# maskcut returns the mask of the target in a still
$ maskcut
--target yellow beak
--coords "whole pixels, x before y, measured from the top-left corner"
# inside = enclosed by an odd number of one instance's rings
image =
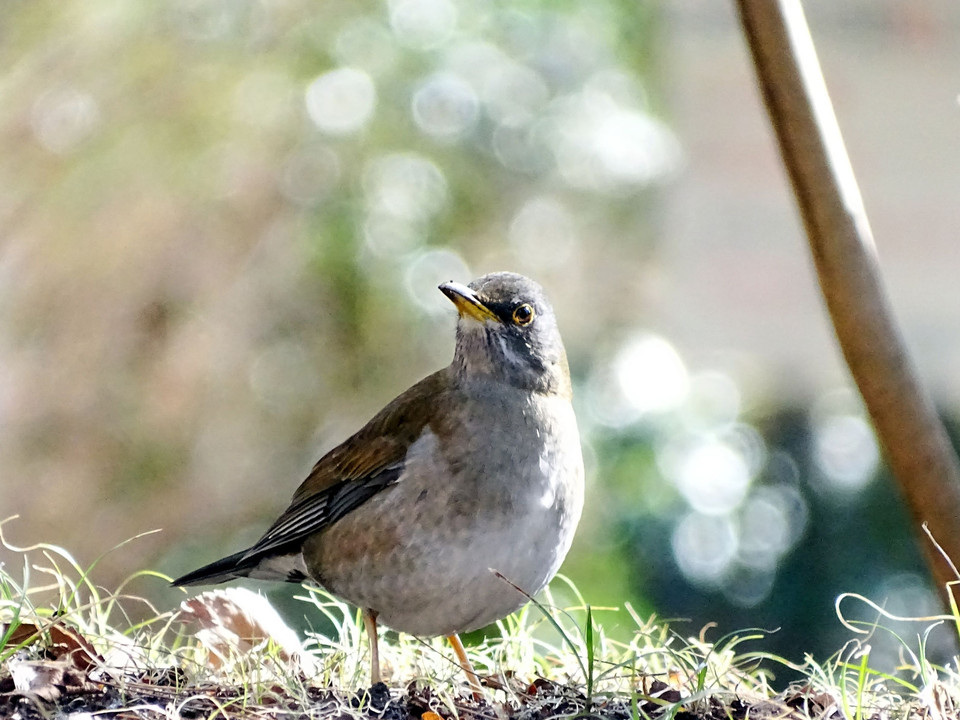
[[[465,285],[451,281],[440,285],[439,289],[455,304],[460,317],[470,317],[481,323],[489,321],[501,322],[499,317],[483,304],[472,290]]]

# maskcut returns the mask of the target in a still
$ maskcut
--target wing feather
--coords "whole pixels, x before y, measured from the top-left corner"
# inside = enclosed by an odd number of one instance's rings
[[[407,451],[429,424],[440,399],[450,385],[445,370],[427,377],[396,398],[357,433],[321,458],[295,493],[290,505],[256,543],[241,556],[245,563],[271,555],[285,553],[297,548],[307,537],[324,529],[386,488],[398,482],[403,472]]]

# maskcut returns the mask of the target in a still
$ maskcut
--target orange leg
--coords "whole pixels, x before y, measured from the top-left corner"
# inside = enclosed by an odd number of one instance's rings
[[[378,612],[368,608],[362,611],[362,616],[369,642],[371,657],[371,685],[375,685],[381,681],[380,670],[377,625],[377,620]]]
[[[462,642],[457,634],[453,634],[446,637],[456,653],[460,665],[467,677],[468,682],[473,692],[474,699],[481,700],[485,697],[481,685],[480,680],[468,658]]]

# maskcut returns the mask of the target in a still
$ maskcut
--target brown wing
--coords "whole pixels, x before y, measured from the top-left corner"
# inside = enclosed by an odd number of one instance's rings
[[[402,474],[408,449],[419,437],[450,388],[449,375],[447,368],[425,378],[392,401],[359,431],[320,459],[295,493],[290,505],[258,542],[244,554],[245,561],[289,551],[308,536],[318,532],[398,480]]]

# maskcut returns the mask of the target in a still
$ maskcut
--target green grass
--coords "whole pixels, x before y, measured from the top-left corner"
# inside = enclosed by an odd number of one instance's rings
[[[763,651],[765,631],[751,630],[722,635],[709,628],[692,635],[680,631],[685,624],[641,617],[628,605],[620,609],[591,607],[570,582],[559,578],[545,594],[499,624],[499,633],[467,648],[479,673],[488,679],[488,701],[477,711],[450,650],[442,642],[389,633],[381,637],[381,664],[393,698],[408,709],[430,709],[444,717],[478,714],[505,716],[533,708],[543,716],[608,715],[632,719],[688,717],[842,717],[851,720],[953,716],[960,686],[955,668],[937,667],[924,657],[932,623],[957,623],[957,613],[941,618],[923,618],[916,639],[894,636],[901,647],[901,665],[891,673],[873,666],[870,639],[888,632],[880,621],[894,618],[864,599],[847,596],[838,600],[865,602],[878,613],[875,623],[855,623],[842,618],[853,637],[830,658],[795,665]],[[20,549],[4,539],[0,522],[0,542],[22,560],[20,575],[0,566],[0,687],[27,663],[74,662],[67,653],[74,637],[82,638],[84,656],[94,655],[81,674],[92,697],[105,693],[138,716],[260,717],[267,711],[276,718],[306,707],[316,716],[361,715],[375,697],[355,695],[368,684],[368,648],[358,612],[317,588],[303,587],[304,615],[328,621],[334,632],[308,632],[299,654],[281,639],[254,637],[244,644],[215,643],[187,623],[179,608],[157,609],[147,600],[124,590],[134,580],[159,588],[170,579],[144,570],[109,592],[91,579],[98,561],[83,568],[62,548],[43,544]],[[778,667],[801,672],[803,680],[788,687],[775,686]],[[57,700],[31,699],[44,717],[70,693]],[[228,591],[227,597],[250,597],[249,591]],[[258,609],[255,622],[274,622]],[[604,628],[616,628],[616,640]]]

